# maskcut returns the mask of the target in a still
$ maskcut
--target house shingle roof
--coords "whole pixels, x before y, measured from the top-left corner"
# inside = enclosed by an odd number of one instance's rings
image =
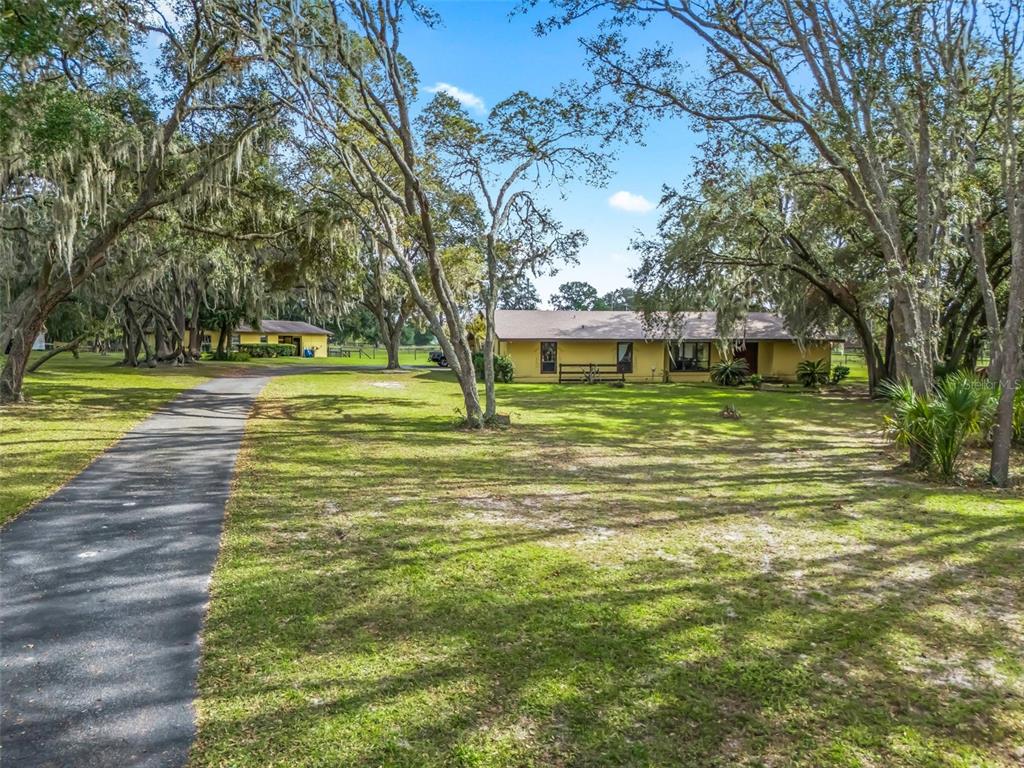
[[[598,340],[683,339],[698,341],[713,341],[719,338],[716,326],[716,313],[712,311],[681,313],[674,318],[670,327],[657,322],[651,327],[645,327],[643,314],[630,311],[563,311],[541,310],[497,310],[496,315],[496,335],[503,340]],[[787,330],[781,317],[768,313],[748,313],[745,319],[738,324],[732,336],[749,340],[792,340],[796,337]]]
[[[246,323],[240,324],[237,330],[241,332],[254,332],[299,335],[328,335],[330,331],[302,321],[266,320],[262,320],[257,327],[253,327]]]

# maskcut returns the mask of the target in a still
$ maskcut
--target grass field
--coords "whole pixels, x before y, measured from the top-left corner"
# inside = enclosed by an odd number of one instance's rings
[[[9,519],[34,502],[44,498],[73,476],[135,424],[185,389],[200,383],[224,368],[222,364],[204,364],[197,366],[128,369],[117,365],[121,356],[83,353],[78,361],[66,354],[55,358],[37,372],[26,377],[25,390],[29,403],[0,407],[0,477],[4,478],[0,498],[0,523]]]
[[[349,357],[304,358],[299,357],[258,358],[249,361],[254,364],[295,364],[372,367],[385,367],[387,363],[387,353],[382,349],[374,350],[370,348],[362,355],[353,352]],[[399,365],[404,366],[424,366],[433,365],[427,358],[427,352],[421,349],[416,351],[410,350],[401,350],[399,354]]]
[[[1024,758],[1024,501],[1020,494],[938,487],[889,470],[899,460],[880,443],[878,406],[859,399],[835,399],[793,392],[733,392],[681,385],[611,387],[506,386],[499,393],[514,427],[478,435],[454,429],[458,391],[445,374],[422,372],[392,375],[343,373],[293,376],[273,380],[259,401],[245,440],[205,630],[194,766],[1018,766]],[[728,422],[717,414],[726,402],[736,403],[744,418]]]

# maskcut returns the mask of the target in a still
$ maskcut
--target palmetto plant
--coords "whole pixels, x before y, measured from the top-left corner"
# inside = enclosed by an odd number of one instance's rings
[[[743,383],[748,378],[749,372],[749,367],[747,361],[743,358],[732,358],[727,360],[723,360],[717,363],[712,367],[711,374],[711,380],[715,383],[722,386],[737,386]]]
[[[812,387],[821,386],[829,382],[829,365],[827,361],[823,359],[818,360],[803,360],[798,364],[796,374],[797,379],[804,387]]]
[[[918,448],[924,467],[935,466],[941,476],[948,479],[954,476],[958,460],[967,440],[984,433],[992,418],[996,401],[995,391],[983,380],[968,372],[959,372],[942,378],[929,395],[918,395],[909,383],[884,382],[882,389],[893,405],[893,413],[886,418],[887,430],[891,438],[899,445]]]

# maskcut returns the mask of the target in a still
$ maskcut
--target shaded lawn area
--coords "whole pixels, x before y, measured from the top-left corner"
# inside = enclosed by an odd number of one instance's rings
[[[47,496],[80,471],[95,457],[141,420],[185,389],[197,385],[224,368],[223,364],[132,369],[119,366],[120,355],[82,353],[78,361],[69,355],[61,355],[49,361],[37,373],[26,376],[25,390],[29,403],[0,407],[0,477],[4,478],[0,495],[0,524],[11,518],[31,504]]]
[[[193,766],[1011,766],[1024,756],[1024,497],[985,490],[939,489],[895,473],[879,439],[877,405],[796,393],[731,392],[687,385],[605,386],[510,385],[499,391],[514,428],[477,435],[451,429],[459,393],[444,374],[378,375],[339,373],[276,378],[262,394],[245,441],[206,627]],[[725,402],[736,402],[745,418],[733,423],[716,415]]]

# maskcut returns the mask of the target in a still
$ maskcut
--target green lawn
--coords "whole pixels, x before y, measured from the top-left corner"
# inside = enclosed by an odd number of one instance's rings
[[[31,504],[47,496],[72,477],[135,424],[183,390],[200,383],[224,368],[224,364],[204,364],[197,366],[128,369],[117,365],[120,356],[83,353],[77,361],[68,354],[52,359],[37,372],[26,377],[25,388],[29,403],[0,407],[0,477],[4,478],[0,497],[0,523],[5,522]]]
[[[452,428],[460,398],[445,373],[295,375],[272,380],[257,406],[242,453],[206,626],[193,766],[1019,766],[1024,747],[1024,497],[995,491],[939,488],[887,469],[898,461],[880,443],[877,405],[792,392],[733,392],[681,385],[573,387],[510,385],[499,391],[514,428],[477,435]],[[717,414],[727,401],[738,405],[744,419],[728,422]]]
[[[852,351],[842,355],[833,353],[832,358],[832,365],[846,365],[850,370],[849,376],[844,383],[849,384],[857,383],[866,385],[868,381],[868,373],[866,361],[863,353],[858,351]]]

